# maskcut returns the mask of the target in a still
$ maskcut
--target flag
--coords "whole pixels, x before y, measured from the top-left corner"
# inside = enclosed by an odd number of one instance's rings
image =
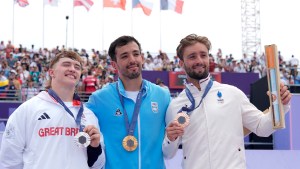
[[[103,7],[109,7],[116,8],[120,8],[124,10],[125,10],[126,0],[103,0]]]
[[[44,0],[44,3],[45,5],[58,6],[58,4],[59,0]]]
[[[15,0],[15,3],[18,3],[20,7],[25,7],[30,4],[29,3],[27,0],[26,0]]]
[[[77,6],[84,6],[87,10],[88,12],[89,10],[92,6],[94,4],[92,0],[74,0],[74,7]]]
[[[161,4],[161,10],[173,10],[178,13],[181,14],[182,12],[182,10],[184,2],[181,0],[160,0]]]
[[[145,0],[133,0],[132,3],[132,8],[138,8],[138,7],[142,8],[143,11],[145,15],[149,16],[150,15],[152,11],[153,3],[149,2],[148,2]]]

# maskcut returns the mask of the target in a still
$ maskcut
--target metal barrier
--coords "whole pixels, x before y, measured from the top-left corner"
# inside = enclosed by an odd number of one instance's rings
[[[26,101],[25,98],[26,98],[24,92],[23,94],[22,89],[20,90],[2,90],[4,89],[0,90],[0,102],[16,102],[14,101],[22,102]],[[78,91],[77,93],[81,99],[82,102],[87,102],[89,98],[89,96],[93,93],[81,91]],[[175,93],[171,93],[171,97],[174,98],[178,96],[180,94],[177,92]]]
[[[16,101],[22,101],[22,95],[21,90],[10,90],[0,89],[0,101],[9,101],[7,102]]]
[[[82,102],[87,102],[88,101],[89,97],[92,93],[89,92],[79,91],[77,93],[80,98]]]

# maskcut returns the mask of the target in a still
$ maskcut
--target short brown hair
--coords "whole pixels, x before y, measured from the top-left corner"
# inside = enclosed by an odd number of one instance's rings
[[[211,43],[208,39],[207,37],[203,36],[199,36],[195,34],[191,34],[187,36],[181,40],[179,45],[178,46],[176,50],[177,54],[177,56],[181,59],[179,60],[183,60],[183,52],[185,48],[194,44],[198,42],[203,44],[207,47],[208,51],[211,49]]]
[[[82,68],[83,62],[83,61],[79,54],[73,51],[63,51],[57,54],[56,55],[50,62],[49,67],[49,69],[53,68],[56,63],[62,58],[69,58],[71,59],[79,62]],[[50,78],[46,83],[45,87],[46,89],[50,89],[51,87],[51,83],[52,79],[50,76]]]
[[[109,55],[112,61],[116,61],[117,60],[116,57],[116,48],[124,46],[131,42],[135,42],[138,46],[141,53],[141,46],[139,42],[134,37],[130,36],[122,36],[118,38],[111,43],[108,51],[108,55]]]

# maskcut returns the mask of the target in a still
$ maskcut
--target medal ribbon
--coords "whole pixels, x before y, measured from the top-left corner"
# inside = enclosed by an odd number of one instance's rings
[[[126,130],[128,134],[129,135],[133,136],[134,131],[137,121],[137,119],[141,105],[142,101],[142,96],[144,92],[144,84],[143,82],[142,87],[139,92],[137,96],[135,105],[133,114],[131,123],[129,125],[128,115],[125,108],[124,104],[124,100],[122,95],[120,94],[119,90],[118,81],[116,85],[117,89],[117,90],[121,104],[124,111],[124,118],[125,122]]]
[[[80,102],[80,108],[78,112],[76,119],[73,114],[69,109],[59,97],[52,89],[48,89],[48,92],[51,97],[55,99],[58,103],[64,107],[64,108],[68,113],[69,114],[74,118],[77,125],[78,127],[79,125],[79,131],[82,132],[83,130],[83,126],[81,124],[81,117],[83,113],[83,104]],[[74,93],[73,100],[78,101],[80,101],[80,99],[78,95]]]
[[[190,115],[194,109],[198,108],[201,104],[203,100],[207,94],[208,92],[211,88],[213,84],[213,81],[211,80],[210,79],[207,85],[200,101],[198,105],[197,106],[196,108],[195,105],[195,100],[187,86],[186,85],[186,89],[185,87],[186,94],[188,98],[192,104],[190,107],[182,107],[181,110],[178,111],[178,113],[183,112],[181,111],[186,111],[187,113],[187,115],[191,116]]]

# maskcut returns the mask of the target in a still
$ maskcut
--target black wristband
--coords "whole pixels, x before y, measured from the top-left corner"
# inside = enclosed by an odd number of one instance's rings
[[[92,167],[97,160],[99,155],[101,155],[102,151],[101,145],[100,143],[98,147],[93,147],[89,145],[87,148],[88,164],[89,167]]]

